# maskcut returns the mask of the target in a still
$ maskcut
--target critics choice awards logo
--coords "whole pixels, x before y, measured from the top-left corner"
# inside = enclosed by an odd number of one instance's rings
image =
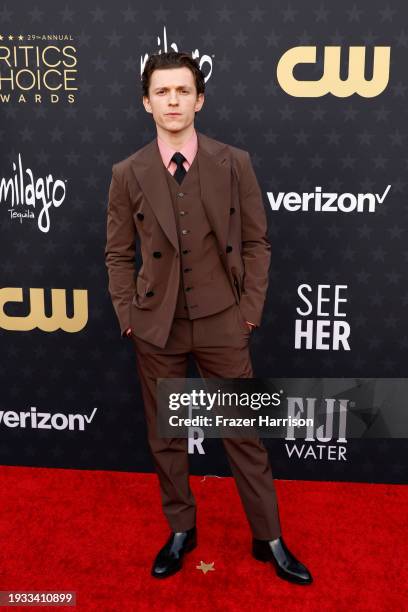
[[[41,103],[45,101],[56,103],[62,101],[72,103],[76,102],[78,64],[77,51],[70,35],[23,35],[5,34],[0,32],[0,102],[4,104],[12,102],[25,103],[30,102]]]

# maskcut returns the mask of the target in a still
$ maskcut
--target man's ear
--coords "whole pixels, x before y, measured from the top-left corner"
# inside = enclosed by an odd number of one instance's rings
[[[146,111],[149,113],[152,113],[152,111],[149,99],[147,96],[143,96],[142,99],[142,101]]]
[[[195,111],[196,113],[200,111],[204,103],[204,98],[205,100],[204,93],[201,93],[197,95],[196,106]]]

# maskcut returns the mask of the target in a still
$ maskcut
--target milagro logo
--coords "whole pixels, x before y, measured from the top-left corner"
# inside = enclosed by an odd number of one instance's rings
[[[84,431],[87,425],[92,422],[97,410],[96,406],[90,415],[75,413],[64,414],[62,413],[38,412],[36,407],[30,407],[29,411],[0,410],[0,425],[11,428],[34,429],[72,430]]]
[[[35,178],[32,169],[23,167],[21,155],[19,152],[18,157],[18,163],[12,162],[13,175],[7,178],[0,177],[0,204],[5,204],[12,220],[19,220],[21,224],[26,219],[37,219],[37,225],[39,230],[44,233],[48,233],[50,228],[50,207],[59,208],[65,200],[66,194],[66,180],[54,179],[53,175],[49,174],[44,178],[40,177]]]
[[[207,82],[212,74],[212,70],[213,64],[211,55],[206,54],[200,55],[198,49],[195,49],[192,53],[192,59],[198,59],[199,67],[203,71],[204,75],[204,81]],[[159,49],[156,53],[161,54],[162,52],[166,53],[169,51],[167,39],[167,35],[166,26],[163,26],[163,42],[158,35],[157,42]],[[140,74],[142,75],[147,61],[149,56],[146,52],[141,58],[141,67]],[[170,45],[171,50],[178,52],[177,44],[173,42]],[[203,66],[208,65],[208,70]],[[163,43],[163,49],[160,47]]]
[[[272,192],[267,192],[268,200],[272,211],[276,212],[283,209],[288,212],[338,212],[345,213],[356,212],[361,213],[366,212],[371,213],[375,213],[377,204],[383,204],[392,186],[389,183],[382,194],[365,192],[355,194],[348,192],[343,193],[327,192],[323,192],[321,186],[316,186],[314,192],[278,192],[276,195]]]
[[[306,425],[304,438],[295,437],[295,431],[293,425],[288,425],[285,440],[285,449],[289,458],[303,460],[310,459],[314,460],[347,461],[347,442],[346,433],[348,408],[355,405],[347,399],[326,398],[322,399],[318,416],[316,419],[316,406],[318,399],[314,397],[287,397],[287,411],[288,417],[297,418],[304,417],[312,420],[312,424]],[[319,421],[323,421],[319,426]]]

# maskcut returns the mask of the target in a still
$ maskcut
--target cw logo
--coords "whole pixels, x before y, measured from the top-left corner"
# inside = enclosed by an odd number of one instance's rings
[[[365,64],[365,54],[366,48],[361,46],[349,46],[348,76],[344,81],[340,77],[341,46],[325,46],[324,51],[324,63],[323,74],[320,79],[303,81],[295,78],[293,74],[294,68],[300,64],[316,64],[316,47],[310,46],[300,46],[289,49],[280,59],[277,68],[277,78],[280,85],[289,95],[296,97],[320,97],[330,93],[341,98],[350,96],[356,93],[365,98],[371,98],[377,96],[384,91],[389,81],[390,47],[380,46],[374,47],[373,74],[371,80],[366,80],[364,76]]]
[[[7,303],[23,302],[23,288],[7,287],[0,289],[0,328],[11,331],[29,331],[37,328],[47,332],[51,332],[61,329],[67,332],[74,333],[84,328],[88,320],[88,311],[87,290],[73,290],[73,297],[74,313],[73,317],[68,317],[66,311],[66,289],[51,289],[52,316],[45,316],[44,288],[30,288],[30,310],[28,314],[16,316],[7,315],[4,310]]]

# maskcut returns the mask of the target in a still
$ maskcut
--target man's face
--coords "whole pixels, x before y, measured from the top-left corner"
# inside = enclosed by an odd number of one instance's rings
[[[184,130],[194,122],[195,112],[200,110],[204,102],[204,93],[197,94],[193,72],[188,67],[178,67],[180,68],[158,69],[151,74],[149,89],[149,97],[143,97],[143,103],[147,112],[152,113],[155,122],[163,130],[174,133]]]

